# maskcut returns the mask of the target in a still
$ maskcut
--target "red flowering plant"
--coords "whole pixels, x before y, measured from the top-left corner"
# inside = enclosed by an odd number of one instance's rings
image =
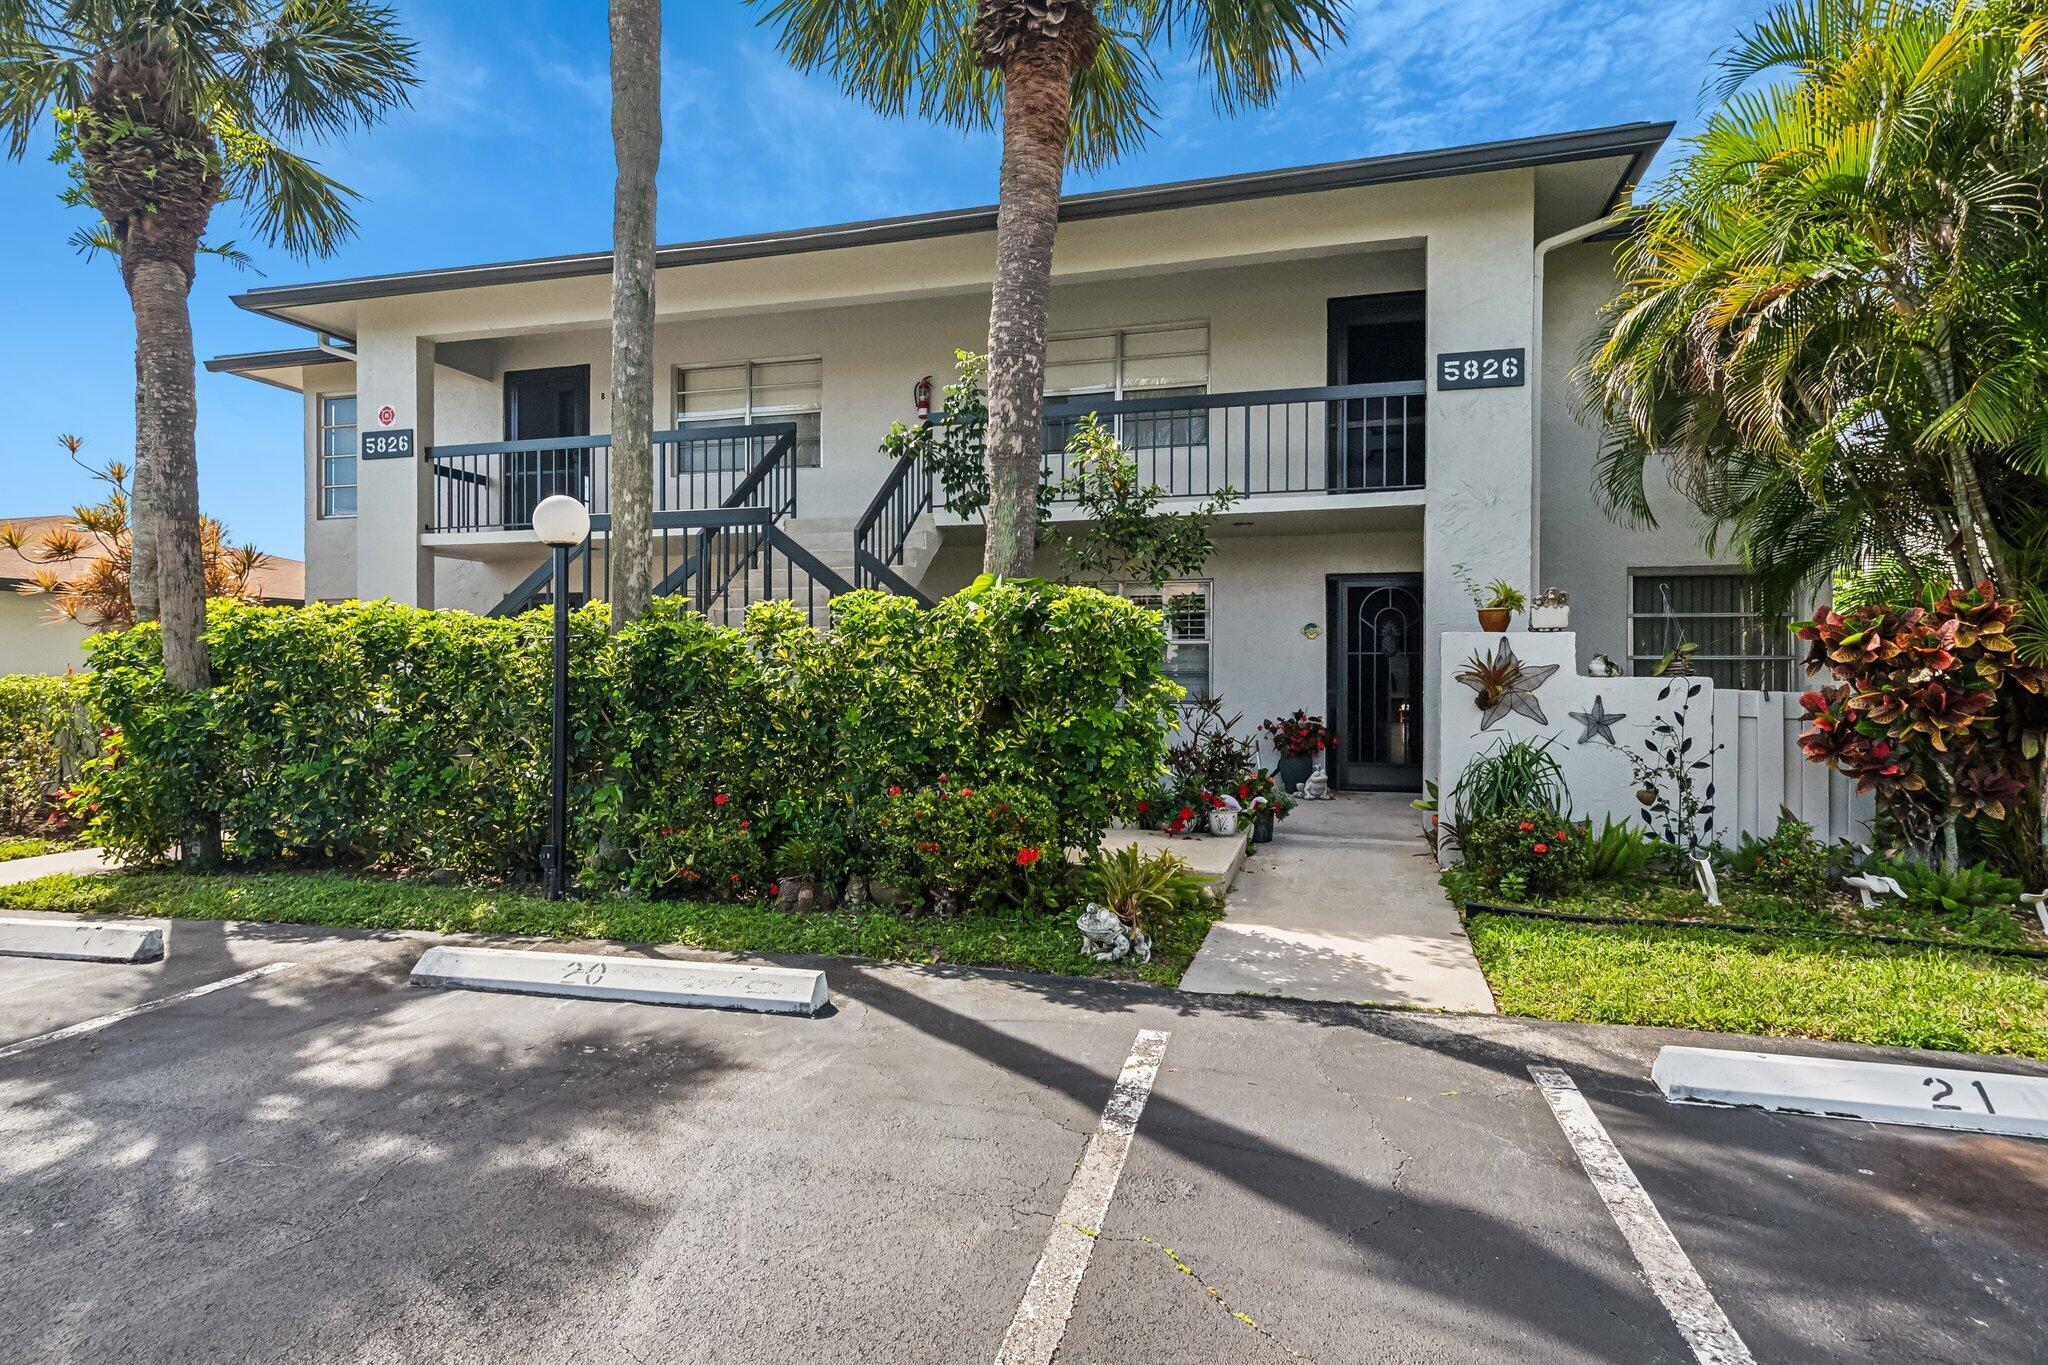
[[[1955,589],[1927,605],[1870,604],[1841,614],[1825,607],[1796,630],[1809,644],[1808,673],[1829,670],[1837,681],[1801,696],[1808,726],[1799,739],[1804,756],[1854,778],[1859,790],[1875,793],[1910,839],[1924,844],[1941,832],[1945,854],[1953,859],[1957,819],[1983,817],[2001,821],[2022,804],[2027,770],[2041,754],[2041,736],[2048,717],[2048,671],[2021,662],[2014,637],[2020,605],[1997,597],[1988,582],[1969,589]]]
[[[1589,839],[1585,829],[1554,811],[1533,807],[1510,809],[1494,815],[1463,822],[1459,831],[1465,867],[1486,889],[1514,900],[1560,894],[1586,879]]]
[[[1335,744],[1337,736],[1321,716],[1313,716],[1299,709],[1290,715],[1262,721],[1259,726],[1281,757],[1309,758]]]
[[[869,818],[875,877],[908,892],[932,907],[953,910],[989,909],[1004,904],[1033,904],[1056,891],[1067,870],[1051,802],[1035,791],[1000,783],[981,785],[947,783],[906,790],[881,798]]]
[[[666,824],[645,827],[629,881],[637,888],[651,895],[720,901],[750,901],[766,893],[772,881],[766,847],[756,820],[743,812],[728,792],[711,792],[696,802],[694,811],[680,803],[665,813]]]

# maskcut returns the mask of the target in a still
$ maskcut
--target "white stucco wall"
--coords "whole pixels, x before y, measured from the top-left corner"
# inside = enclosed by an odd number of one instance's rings
[[[87,627],[74,621],[52,620],[49,613],[50,599],[42,596],[26,596],[0,589],[0,673],[52,674],[83,671],[89,666],[82,645],[91,633]]]
[[[1654,472],[1647,483],[1658,525],[1650,528],[1627,527],[1609,518],[1594,491],[1593,478],[1600,437],[1597,425],[1581,421],[1574,409],[1571,370],[1582,361],[1600,306],[1615,293],[1612,243],[1588,243],[1551,254],[1544,297],[1546,336],[1543,366],[1542,484],[1539,588],[1555,586],[1569,593],[1581,669],[1599,652],[1626,664],[1630,570],[1690,567],[1731,562],[1725,551],[1718,559],[1704,550],[1704,522],[1662,474]]]

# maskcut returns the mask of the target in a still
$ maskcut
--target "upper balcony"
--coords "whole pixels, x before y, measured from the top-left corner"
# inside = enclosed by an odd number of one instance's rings
[[[1135,462],[1140,481],[1163,488],[1170,497],[1205,498],[1229,489],[1248,500],[1284,495],[1371,494],[1421,490],[1425,485],[1425,382],[1415,381],[1225,393],[1178,395],[1108,401],[1072,396],[1049,401],[1046,410],[1046,479],[1055,484],[1069,472],[1067,445],[1076,428],[1091,412],[1112,429]]]

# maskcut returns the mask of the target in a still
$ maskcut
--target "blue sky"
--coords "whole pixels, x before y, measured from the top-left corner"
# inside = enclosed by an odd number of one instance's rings
[[[256,255],[256,271],[204,262],[191,300],[199,356],[303,343],[306,333],[236,310],[227,295],[257,285],[605,248],[609,240],[610,157],[604,5],[598,0],[504,0],[491,4],[396,0],[407,29],[420,44],[424,83],[413,104],[373,131],[315,151],[332,175],[361,192],[360,233],[329,260],[303,263],[248,241],[232,207],[216,212],[214,239],[237,238]],[[1167,56],[1155,136],[1125,162],[1071,182],[1077,188],[1136,184],[1544,133],[1642,119],[1696,120],[1709,62],[1761,0],[1697,0],[1677,10],[1665,0],[1360,0],[1346,45],[1269,109],[1231,120],[1216,114],[1194,76]],[[908,120],[883,120],[844,100],[827,81],[792,74],[739,0],[670,0],[665,10],[665,141],[657,234],[665,242],[992,202],[999,156],[994,141]],[[132,325],[113,263],[76,256],[66,240],[88,215],[59,204],[62,181],[42,142],[20,163],[0,162],[0,294],[10,306],[0,333],[0,519],[59,511],[95,491],[54,440],[63,431],[85,436],[87,455],[128,457],[132,442]],[[201,502],[237,537],[282,555],[302,552],[297,397],[240,378],[199,374]]]

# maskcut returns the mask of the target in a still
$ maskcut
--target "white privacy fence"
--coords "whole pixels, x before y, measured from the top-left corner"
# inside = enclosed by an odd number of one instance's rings
[[[1685,761],[1708,760],[1691,774],[1700,791],[1713,784],[1712,841],[1733,846],[1743,834],[1766,836],[1776,827],[1781,806],[1813,826],[1817,839],[1867,841],[1875,800],[1855,793],[1852,782],[1803,757],[1797,744],[1802,725],[1798,693],[1718,690],[1709,679],[1597,678],[1576,674],[1576,639],[1570,632],[1492,634],[1443,634],[1437,715],[1439,781],[1446,800],[1468,763],[1504,738],[1548,742],[1569,786],[1574,815],[1641,823],[1640,780],[1627,755],[1650,756],[1645,747],[1660,722],[1672,724],[1691,743]],[[1494,655],[1505,643],[1522,666],[1524,696],[1487,722],[1472,688],[1456,679],[1474,655]]]
[[[1782,807],[1813,826],[1815,837],[1825,843],[1843,839],[1867,843],[1875,806],[1874,795],[1856,793],[1853,782],[1820,764],[1805,760],[1797,739],[1805,724],[1797,693],[1717,690],[1712,695],[1713,739],[1719,746],[1713,768],[1719,804],[1724,816],[1723,842],[1734,843],[1742,833],[1765,837],[1775,828]]]

